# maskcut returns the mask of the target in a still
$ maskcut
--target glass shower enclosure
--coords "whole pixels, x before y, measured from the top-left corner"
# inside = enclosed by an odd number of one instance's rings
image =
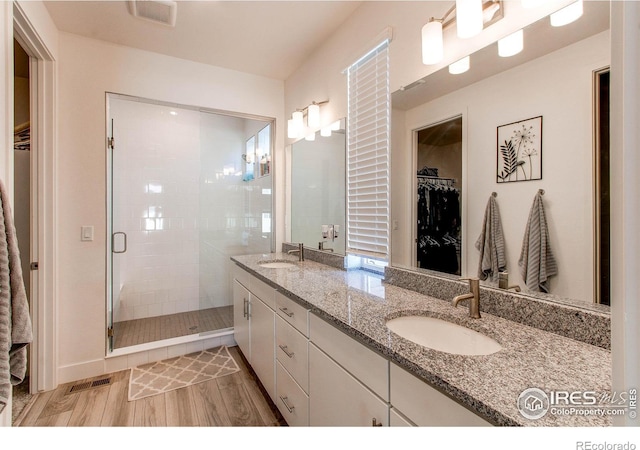
[[[108,229],[107,250],[107,346],[109,351],[171,339],[232,332],[233,322],[230,255],[272,252],[274,247],[272,166],[273,144],[273,119],[256,117],[160,102],[109,93],[107,97],[107,211]]]

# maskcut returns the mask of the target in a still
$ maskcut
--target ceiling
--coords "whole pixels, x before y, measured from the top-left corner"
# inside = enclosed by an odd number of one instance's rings
[[[58,1],[46,0],[45,5],[59,30],[130,47],[272,78],[286,80],[344,21],[363,2],[355,1],[178,1],[177,16],[175,28],[138,19],[130,15],[126,1]]]

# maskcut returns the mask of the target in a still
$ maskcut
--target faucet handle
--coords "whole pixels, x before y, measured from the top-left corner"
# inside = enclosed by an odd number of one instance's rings
[[[459,281],[467,281],[469,282],[469,286],[471,290],[478,290],[479,288],[479,283],[480,279],[477,277],[469,277],[465,278],[460,278]]]

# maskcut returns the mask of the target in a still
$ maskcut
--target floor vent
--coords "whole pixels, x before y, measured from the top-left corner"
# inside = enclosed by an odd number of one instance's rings
[[[72,385],[64,395],[78,392],[110,385],[112,380],[110,376],[107,378],[99,379],[97,380],[84,382]]]

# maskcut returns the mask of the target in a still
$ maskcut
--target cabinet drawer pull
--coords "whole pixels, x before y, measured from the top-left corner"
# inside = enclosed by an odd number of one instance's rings
[[[288,397],[279,396],[280,399],[283,403],[289,412],[289,413],[293,413],[293,411],[295,408],[294,406],[290,406],[287,401],[288,399]]]
[[[381,427],[383,426],[382,422],[377,422],[377,420],[378,419],[374,418],[372,420],[372,426],[375,427]]]
[[[289,312],[287,308],[286,307],[284,308],[279,308],[279,310],[283,312],[286,315],[291,318],[294,314],[293,312]]]
[[[248,301],[245,297],[243,300],[244,301],[243,308],[243,317],[248,318]]]
[[[279,345],[279,347],[289,358],[293,358],[293,357],[295,353],[293,352],[289,352],[288,350],[288,346],[284,345]]]

